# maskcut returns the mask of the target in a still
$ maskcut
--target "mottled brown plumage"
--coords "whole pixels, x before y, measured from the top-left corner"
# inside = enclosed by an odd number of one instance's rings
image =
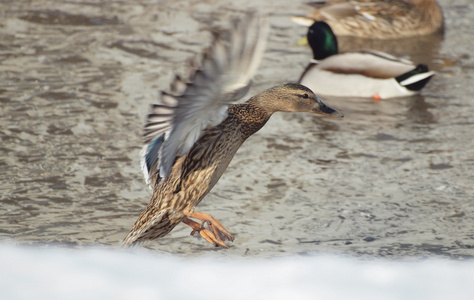
[[[316,6],[316,9],[306,17],[293,17],[295,21],[309,26],[313,21],[324,21],[329,24],[337,36],[352,36],[377,39],[389,39],[410,37],[430,34],[442,31],[444,26],[444,21],[442,11],[438,3],[434,0],[329,0],[325,4]]]
[[[142,165],[145,177],[153,191],[152,199],[140,216],[124,241],[125,246],[165,236],[181,221],[192,228],[192,234],[199,232],[202,237],[211,244],[226,247],[225,241],[233,241],[233,236],[223,227],[221,223],[208,214],[196,212],[195,208],[218,181],[239,148],[246,139],[264,126],[272,114],[277,111],[312,112],[326,115],[343,116],[338,112],[324,105],[308,87],[297,84],[287,84],[271,88],[253,97],[243,104],[232,104],[246,94],[250,86],[250,81],[263,55],[268,25],[265,21],[250,13],[242,22],[235,22],[230,41],[224,41],[218,34],[210,49],[206,51],[200,66],[184,81],[177,77],[172,85],[172,94],[162,92],[161,103],[154,105],[145,125],[145,145],[142,152]]]
[[[326,115],[343,116],[338,112],[326,106],[306,87],[296,84],[287,84],[269,89],[252,98],[244,104],[230,105],[227,112],[227,118],[217,126],[207,128],[191,149],[188,154],[177,158],[169,176],[163,183],[157,184],[150,203],[140,216],[130,233],[125,240],[125,245],[161,237],[167,234],[179,223],[188,218],[185,212],[193,213],[196,206],[218,181],[237,151],[245,140],[264,126],[274,112],[279,111],[304,112],[312,112]],[[225,246],[221,241],[222,237],[227,240],[233,240],[232,236],[212,231],[211,239],[213,244]]]

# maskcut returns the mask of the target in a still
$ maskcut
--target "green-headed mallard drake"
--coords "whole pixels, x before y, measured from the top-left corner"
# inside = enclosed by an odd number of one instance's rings
[[[327,23],[320,21],[314,23],[308,30],[307,38],[313,52],[313,59],[299,79],[299,83],[306,86],[322,95],[344,97],[355,97],[372,98],[376,100],[413,95],[421,90],[435,73],[428,70],[427,66],[422,64],[415,65],[410,61],[392,56],[383,52],[365,51],[338,53],[338,46],[336,37]]]
[[[443,31],[444,27],[443,13],[438,3],[434,0],[332,0],[328,1],[318,1],[319,5],[309,16],[305,17],[296,16],[292,18],[295,22],[304,25],[309,26],[315,21],[323,21],[327,22],[338,36],[352,36],[376,39],[389,39],[410,37],[430,34]]]
[[[243,21],[234,23],[232,34],[228,43],[220,35],[216,36],[211,48],[204,55],[199,69],[185,82],[176,77],[173,86],[174,94],[162,92],[160,104],[154,105],[145,126],[145,143],[142,164],[146,178],[153,190],[152,199],[140,216],[124,241],[125,246],[165,236],[177,225],[182,222],[190,226],[193,234],[197,231],[209,243],[226,247],[225,241],[232,241],[233,237],[218,221],[208,214],[196,212],[195,208],[217,182],[239,148],[246,139],[264,126],[274,112],[278,111],[297,112],[308,112],[331,116],[342,116],[342,114],[322,103],[310,89],[299,84],[291,83],[273,87],[254,96],[242,104],[231,104],[248,93],[251,79],[259,64],[264,51],[268,29],[267,23],[253,14],[249,14]]]

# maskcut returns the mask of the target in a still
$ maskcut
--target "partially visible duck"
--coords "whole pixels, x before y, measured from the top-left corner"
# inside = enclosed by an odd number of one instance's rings
[[[217,35],[211,47],[205,54],[200,67],[185,82],[176,77],[173,86],[173,94],[162,92],[161,103],[154,105],[145,126],[145,145],[143,149],[142,165],[146,179],[153,190],[153,195],[148,205],[141,214],[130,232],[124,240],[124,245],[131,245],[165,236],[178,224],[183,223],[192,228],[192,234],[197,232],[208,242],[213,245],[227,247],[225,241],[233,241],[233,235],[227,231],[221,223],[208,214],[198,212],[194,209],[215,185],[240,147],[247,138],[262,128],[274,112],[306,112],[338,117],[343,115],[322,103],[310,89],[299,84],[291,83],[270,88],[252,97],[244,104],[232,104],[247,93],[250,87],[251,79],[259,64],[264,51],[268,28],[267,24],[252,14],[234,25],[229,42]]]
[[[327,1],[319,1],[316,9],[307,17],[296,16],[292,18],[294,21],[303,25],[309,26],[315,21],[324,21],[328,23],[334,31],[337,36],[352,36],[376,39],[389,39],[410,37],[430,34],[443,31],[444,27],[444,20],[442,11],[436,0],[331,0]]]
[[[313,24],[309,29],[307,35],[308,42],[312,49],[314,58],[300,77],[299,83],[306,86],[322,95],[331,96],[372,98],[376,100],[398,97],[408,96],[418,93],[426,84],[434,74],[426,65],[422,64],[415,65],[410,61],[392,56],[382,52],[366,51],[338,53],[338,46],[336,37],[328,24],[321,21]]]

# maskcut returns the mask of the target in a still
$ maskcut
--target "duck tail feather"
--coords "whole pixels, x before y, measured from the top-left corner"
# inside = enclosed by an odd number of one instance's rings
[[[414,91],[418,91],[422,89],[429,81],[436,72],[429,71],[428,67],[424,64],[419,64],[414,69],[399,76],[395,78],[400,85],[410,90]]]

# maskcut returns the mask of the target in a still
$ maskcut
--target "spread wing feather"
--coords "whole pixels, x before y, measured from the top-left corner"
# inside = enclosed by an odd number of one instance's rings
[[[156,176],[162,179],[166,178],[170,173],[176,157],[187,154],[196,141],[208,126],[216,126],[225,119],[228,105],[242,98],[249,91],[251,80],[259,65],[264,51],[269,27],[267,21],[253,13],[248,13],[242,20],[233,22],[229,41],[225,40],[222,35],[215,35],[212,46],[204,53],[200,67],[192,74],[186,82],[177,76],[172,84],[172,93],[161,92],[161,104],[153,105],[152,110],[148,117],[144,133],[145,145],[142,152],[142,166],[147,182]],[[151,183],[152,187],[159,180]]]

